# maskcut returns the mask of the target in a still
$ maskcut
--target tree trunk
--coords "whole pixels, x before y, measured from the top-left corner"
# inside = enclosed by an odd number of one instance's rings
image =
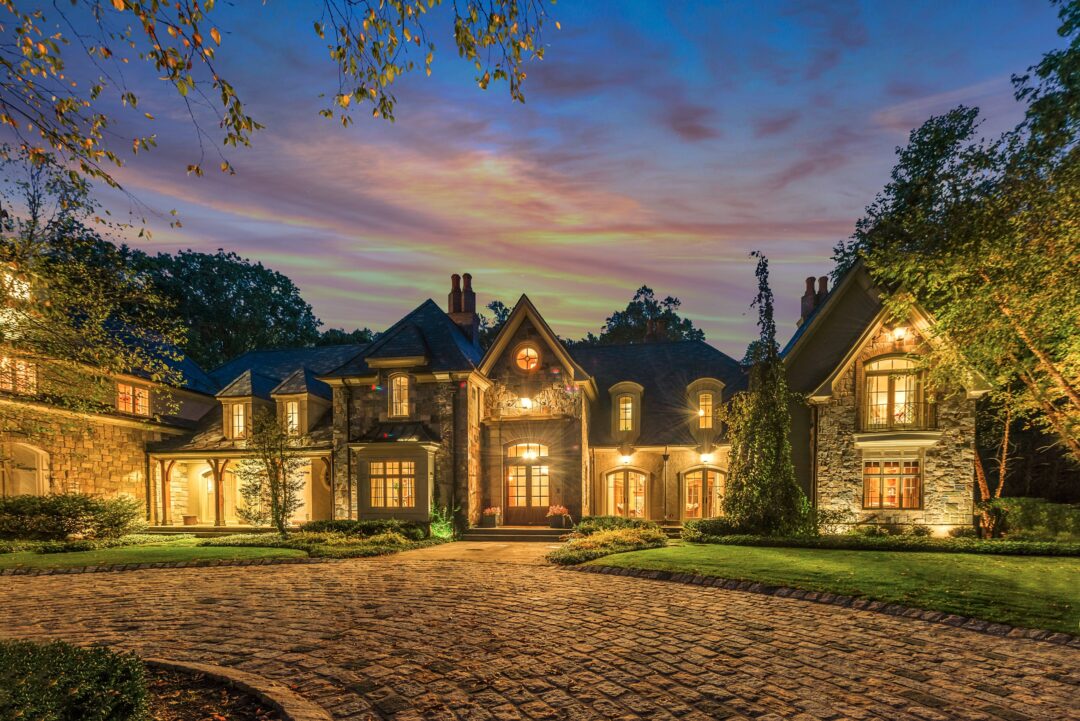
[[[994,494],[997,499],[1001,497],[1006,479],[1011,421],[1011,397],[1007,397],[1006,404],[1006,412],[1000,458],[998,483]]]

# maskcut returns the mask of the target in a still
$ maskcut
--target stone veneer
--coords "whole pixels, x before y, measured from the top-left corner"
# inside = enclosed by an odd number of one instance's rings
[[[816,478],[817,506],[823,509],[852,510],[860,521],[892,525],[921,524],[935,526],[939,532],[950,526],[973,524],[973,485],[975,417],[975,401],[966,397],[962,388],[939,394],[936,404],[936,431],[940,436],[933,445],[920,449],[923,501],[921,510],[862,509],[862,469],[863,451],[855,446],[864,384],[860,370],[867,360],[882,354],[914,351],[921,340],[915,336],[903,343],[892,343],[882,330],[834,385],[832,398],[829,402],[817,405],[816,441],[817,445]],[[898,440],[888,450],[912,449],[902,441],[902,433],[892,433]]]

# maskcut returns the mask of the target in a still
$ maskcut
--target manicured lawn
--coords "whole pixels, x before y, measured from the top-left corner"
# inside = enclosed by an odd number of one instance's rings
[[[1020,626],[1080,633],[1080,557],[1029,557],[915,552],[854,551],[687,544],[598,558],[591,564],[699,574],[864,597]]]
[[[279,548],[249,547],[201,547],[195,545],[199,539],[179,539],[158,544],[121,547],[92,551],[46,554],[27,552],[0,554],[0,568],[22,567],[37,568],[60,568],[115,564],[173,562],[203,560],[225,560],[294,557],[302,557],[307,555],[304,551]]]

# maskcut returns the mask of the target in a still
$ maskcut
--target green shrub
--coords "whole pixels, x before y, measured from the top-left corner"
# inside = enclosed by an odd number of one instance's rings
[[[22,550],[29,550],[41,553],[61,553],[98,550],[119,547],[154,544],[185,538],[195,538],[194,534],[172,534],[167,536],[148,534],[130,534],[118,538],[96,539],[83,539],[67,541],[45,541],[28,543]]]
[[[443,542],[439,539],[414,540],[397,531],[389,530],[368,536],[350,535],[338,532],[301,531],[283,538],[276,534],[235,534],[201,541],[198,546],[234,546],[285,548],[305,551],[310,557],[337,558],[355,558],[389,554],[416,547]]]
[[[680,535],[684,540],[697,541],[705,537],[716,536],[738,535],[744,531],[733,521],[725,516],[705,519],[693,519],[685,522]]]
[[[548,554],[547,558],[550,562],[561,565],[569,565],[576,564],[612,554],[666,546],[667,536],[655,523],[653,527],[628,527],[606,530],[598,530],[588,535],[575,537],[557,549]]]
[[[0,646],[0,719],[23,719],[27,721],[142,721],[147,718],[147,690],[142,661],[132,654],[121,654],[102,648],[81,648],[59,641],[43,645],[25,641],[1,641]]]
[[[366,537],[390,531],[399,533],[412,540],[421,540],[427,537],[428,533],[426,528],[414,522],[394,519],[375,519],[373,520],[322,520],[312,521],[302,524],[300,528],[302,532],[324,532],[339,533],[351,536]]]
[[[929,526],[920,524],[913,524],[908,530],[909,535],[917,537],[928,537],[932,536],[932,530]]]
[[[587,536],[602,531],[629,528],[660,528],[655,522],[639,519],[631,519],[619,516],[600,515],[596,516],[584,516],[579,523],[573,527],[574,533],[581,536]]]
[[[974,527],[968,526],[960,526],[952,528],[948,532],[948,536],[952,538],[956,538],[973,539],[978,538],[978,532]]]
[[[869,536],[855,533],[849,534],[815,537],[775,537],[752,535],[706,536],[695,540],[700,543],[746,546],[813,548],[845,550],[901,551],[1050,556],[1080,556],[1080,543],[1012,541],[1008,540],[985,540],[974,538],[937,538],[906,535],[895,535]]]
[[[444,506],[437,506],[432,512],[428,523],[430,537],[446,540],[451,540],[457,536],[457,530],[455,522],[455,516],[460,509],[456,508],[452,510],[448,507]]]
[[[0,498],[0,538],[27,540],[66,540],[74,536],[96,539],[117,538],[145,528],[143,505],[138,501],[130,497],[104,498],[83,494],[72,493],[43,496],[26,495]]]
[[[874,524],[855,525],[850,531],[852,535],[874,538],[887,537],[891,535],[889,529],[883,526]]]
[[[993,500],[992,504],[1007,511],[1008,529],[1007,533],[1010,538],[1020,537],[1036,540],[1071,540],[1080,541],[1080,505],[1074,505],[1050,502],[1043,499],[1018,497],[1008,497]]]

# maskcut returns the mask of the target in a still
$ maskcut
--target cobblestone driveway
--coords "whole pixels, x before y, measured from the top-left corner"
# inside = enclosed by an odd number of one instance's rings
[[[0,635],[105,643],[155,656],[230,665],[286,682],[342,719],[694,719],[967,719],[1080,718],[1080,651],[1047,643],[994,637],[914,620],[780,598],[646,580],[583,574],[527,563],[527,554],[509,554],[510,562],[461,560],[418,552],[400,556],[317,565],[185,569],[0,579]]]

